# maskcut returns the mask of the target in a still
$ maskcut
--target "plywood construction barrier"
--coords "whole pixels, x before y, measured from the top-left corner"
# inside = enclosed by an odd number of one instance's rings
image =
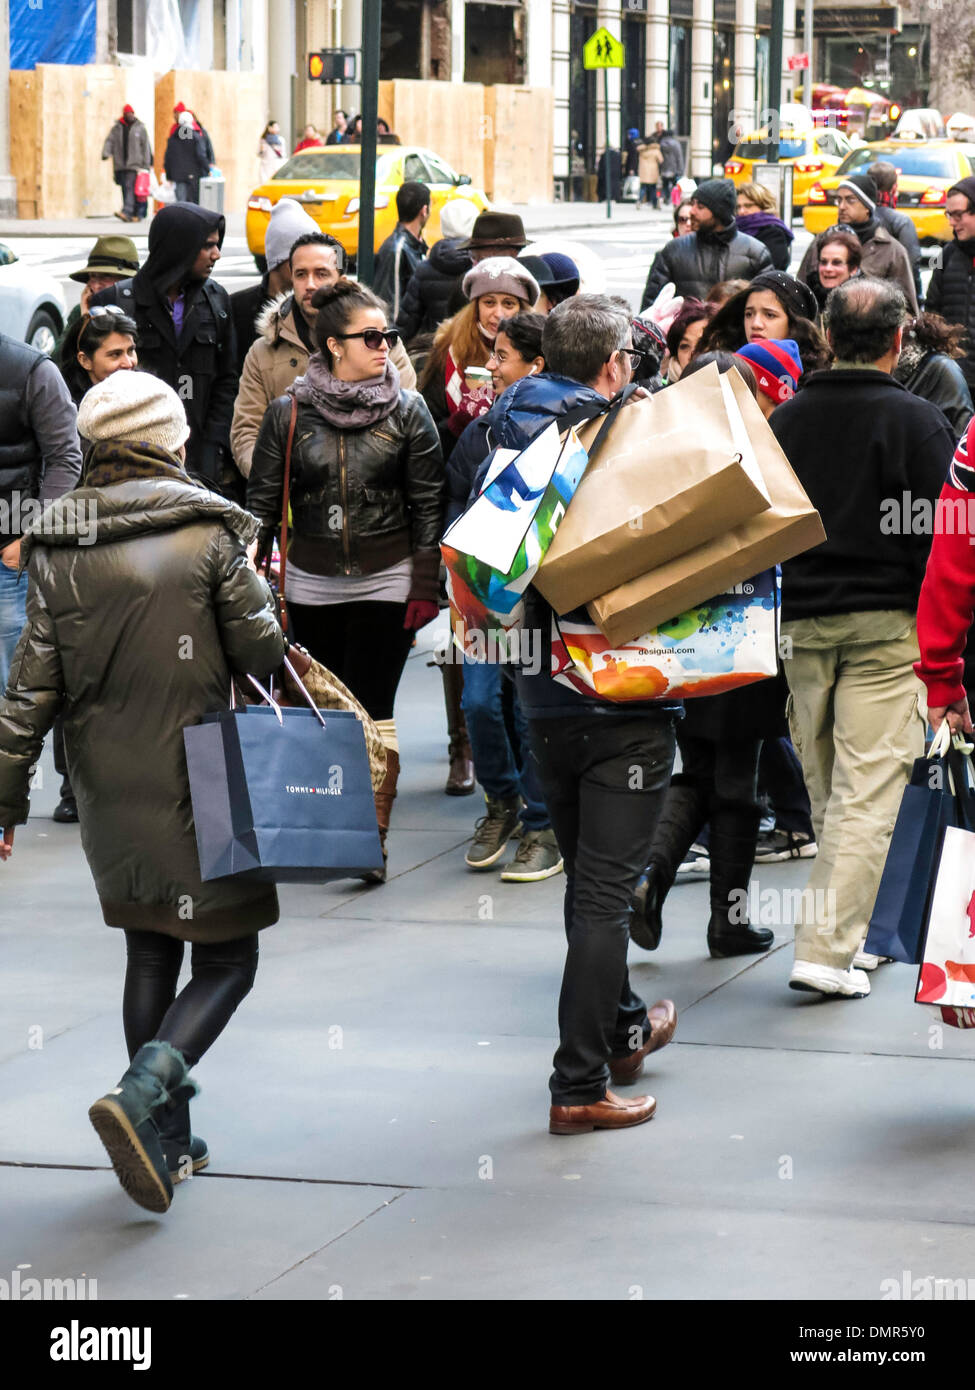
[[[225,212],[240,211],[246,208],[246,200],[258,182],[258,145],[266,120],[266,75],[262,73],[213,71],[205,72],[173,70],[158,78],[155,89],[156,116],[154,148],[156,173],[162,179],[165,150],[170,130],[174,123],[173,109],[180,101],[187,106],[210,135],[217,165],[226,180]]]
[[[143,70],[109,65],[72,66],[40,64],[32,71],[10,72],[11,169],[17,180],[19,217],[47,219],[108,216],[121,205],[121,195],[113,179],[112,161],[100,159],[104,141],[126,102],[131,103],[152,134],[153,107],[146,108],[146,74]]]
[[[467,173],[474,185],[484,188],[484,87],[480,84],[398,79],[379,83],[379,115],[386,120],[404,144],[414,144],[426,147],[438,154],[459,173]]]
[[[465,173],[494,200],[505,202],[549,201],[552,196],[553,144],[553,96],[549,89],[499,85],[486,87],[479,84],[430,81],[394,80],[379,83],[379,112],[404,143],[425,146],[442,156],[459,173]]]
[[[483,88],[486,132],[485,149],[485,190],[492,201],[518,203],[547,202],[553,199],[554,135],[554,95],[550,89],[497,84]]]

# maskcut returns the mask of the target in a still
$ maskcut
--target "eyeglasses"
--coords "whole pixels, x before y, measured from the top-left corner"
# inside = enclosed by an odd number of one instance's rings
[[[93,319],[107,315],[122,317],[126,316],[125,310],[119,306],[111,305],[105,306],[94,306],[89,308],[88,313],[88,317]]]
[[[400,332],[396,329],[381,331],[377,329],[368,329],[359,332],[346,334],[339,334],[333,335],[338,339],[348,339],[361,338],[366,348],[372,351],[378,351],[384,342],[391,351],[400,340]]]
[[[970,214],[972,210],[970,208],[957,211],[946,211],[945,215],[949,222],[959,221],[964,217]]]
[[[692,219],[690,213],[686,213],[678,216],[676,220],[677,225],[689,225]]]

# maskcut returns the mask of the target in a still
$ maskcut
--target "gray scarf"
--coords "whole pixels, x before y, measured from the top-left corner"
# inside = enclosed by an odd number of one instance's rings
[[[362,429],[376,424],[390,415],[398,403],[399,391],[399,376],[397,368],[388,357],[383,376],[356,382],[346,382],[335,377],[320,353],[310,355],[304,375],[297,378],[287,390],[298,402],[312,407],[331,425],[340,429]]]

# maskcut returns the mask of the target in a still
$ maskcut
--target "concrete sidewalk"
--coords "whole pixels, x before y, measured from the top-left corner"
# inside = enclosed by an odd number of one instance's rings
[[[676,1037],[637,1087],[658,1096],[656,1119],[632,1131],[558,1139],[547,1134],[548,1088],[564,942],[560,915],[564,878],[522,887],[466,871],[461,857],[481,800],[444,798],[446,736],[439,676],[420,649],[409,661],[397,709],[404,771],[393,819],[390,883],[379,889],[350,884],[282,889],[283,921],[264,934],[257,986],[200,1067],[194,1126],[210,1143],[211,1169],[180,1188],[166,1217],[148,1215],[123,1196],[85,1112],[125,1069],[120,1010],[124,939],[103,926],[75,827],[54,825],[55,780],[45,756],[45,786],[2,874],[0,1016],[0,1276],[29,1263],[31,1276],[96,1278],[98,1298],[189,1299],[879,1299],[883,1279],[973,1275],[971,1154],[975,1133],[974,1043],[912,1004],[913,971],[894,965],[875,973],[869,1000],[827,1002],[788,991],[791,931],[780,917],[808,865],[758,866],[753,883],[777,944],[767,956],[718,963],[706,957],[707,883],[680,886],[668,900],[663,944],[653,955],[631,948],[632,977],[648,1001],[672,996],[682,1011]]]

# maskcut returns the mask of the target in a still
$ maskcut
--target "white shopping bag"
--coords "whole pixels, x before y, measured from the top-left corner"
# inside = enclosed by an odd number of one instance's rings
[[[916,1003],[975,1008],[975,833],[949,826],[945,832],[932,898],[926,939],[923,951],[915,997]]]

